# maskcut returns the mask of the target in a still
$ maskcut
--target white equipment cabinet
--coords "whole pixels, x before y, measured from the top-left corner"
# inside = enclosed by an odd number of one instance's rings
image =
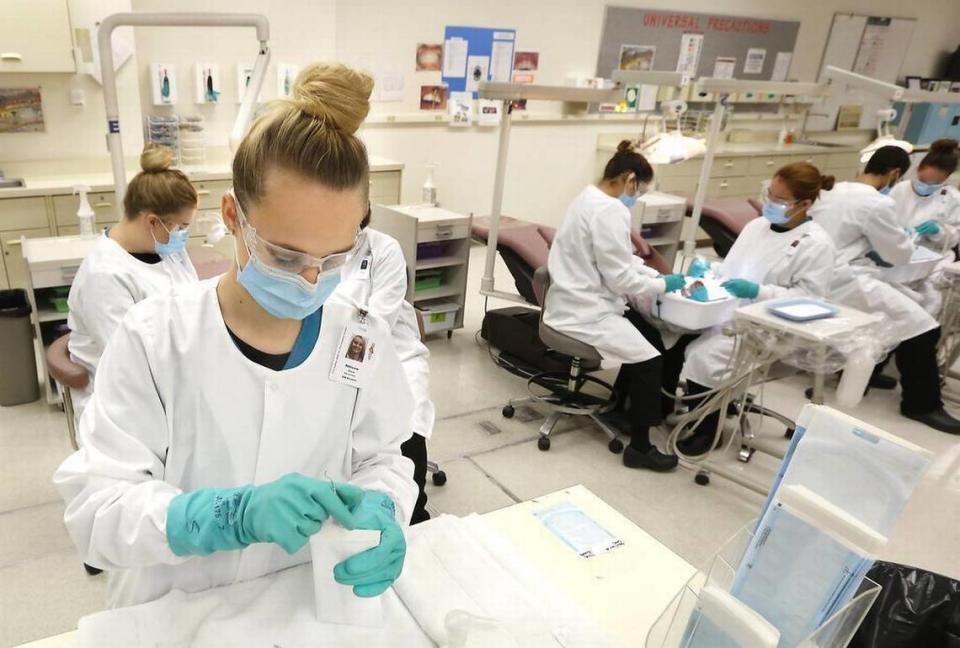
[[[3,3],[4,15],[0,23],[0,73],[18,72],[25,73],[48,73],[52,72],[75,73],[76,69],[67,0],[30,0]],[[22,85],[12,83],[4,85]]]
[[[448,339],[455,329],[462,328],[469,257],[471,217],[429,205],[389,206],[374,204],[371,223],[372,227],[393,237],[399,242],[406,262],[408,285],[406,299],[416,308],[425,334],[446,331]]]
[[[673,266],[682,241],[687,201],[681,197],[659,192],[649,192],[640,197],[632,211],[632,229],[641,230],[643,237],[655,250],[661,254],[668,265]]]

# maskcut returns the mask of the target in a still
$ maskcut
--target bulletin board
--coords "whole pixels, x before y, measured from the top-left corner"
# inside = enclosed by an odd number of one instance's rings
[[[916,19],[871,16],[841,13],[835,13],[820,68],[821,81],[824,67],[831,65],[894,84],[898,80],[905,55],[909,48],[916,23]],[[807,130],[831,130],[836,126],[840,105],[862,105],[859,128],[874,128],[877,122],[876,111],[890,106],[888,101],[861,90],[852,90],[839,95],[831,95],[825,99],[822,108],[818,108],[810,117],[807,124]]]
[[[779,71],[786,79],[790,59],[786,55],[793,53],[800,25],[798,21],[773,20],[751,17],[607,6],[602,31],[596,74],[600,77],[609,78],[612,70],[620,68],[622,47],[631,45],[643,48],[656,48],[652,53],[652,71],[678,71],[682,45],[690,42],[684,35],[701,34],[699,60],[691,77],[696,78],[713,76],[718,58],[725,59],[729,70],[729,59],[737,59],[732,66],[732,78],[756,80],[772,80],[779,57],[780,61]],[[748,54],[751,54],[751,64],[746,71]],[[758,50],[764,50],[762,62]]]
[[[448,92],[459,92],[472,91],[477,99],[476,86],[481,81],[510,82],[512,73],[516,38],[516,29],[446,26],[444,36],[444,49],[442,75],[442,82],[448,86]]]

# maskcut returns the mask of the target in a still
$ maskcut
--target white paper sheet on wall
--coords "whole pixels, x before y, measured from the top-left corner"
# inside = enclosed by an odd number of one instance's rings
[[[403,101],[405,84],[404,75],[402,70],[399,66],[394,65],[390,66],[376,66],[374,69],[374,90],[370,100],[381,102],[398,102]]]
[[[442,74],[444,77],[461,78],[465,76],[466,72],[468,45],[468,41],[461,38],[452,38],[444,41],[443,64],[443,70]]]
[[[490,60],[490,80],[496,82],[510,82],[513,64],[514,41],[510,40],[494,40],[492,44],[492,48]]]
[[[658,86],[645,84],[640,86],[640,92],[636,110],[639,112],[647,112],[655,110],[658,92]]]
[[[744,74],[761,74],[762,72],[766,56],[766,48],[750,48],[748,50],[744,66]]]
[[[490,79],[489,75],[490,57],[484,56],[468,56],[467,61],[467,77],[465,91],[472,93],[477,92],[479,83]]]
[[[778,52],[775,61],[771,81],[786,81],[792,59],[792,52]]]
[[[734,77],[737,59],[732,57],[716,57],[712,78],[725,79],[733,79]]]
[[[695,33],[684,33],[681,38],[681,42],[680,51],[676,71],[681,73],[691,78],[696,75],[703,45],[704,35]]]

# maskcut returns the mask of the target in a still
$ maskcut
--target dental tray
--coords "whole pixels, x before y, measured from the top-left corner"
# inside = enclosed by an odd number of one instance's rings
[[[936,266],[941,260],[943,256],[923,246],[916,246],[911,259],[906,265],[882,269],[884,280],[907,284],[924,279],[931,274]]]
[[[698,302],[680,292],[668,293],[659,296],[653,308],[652,315],[668,323],[686,330],[694,331],[703,330],[727,323],[732,319],[734,312],[741,303],[739,299],[734,298],[721,286],[721,282],[710,278],[701,279],[686,277],[686,287],[683,292],[687,292],[694,283],[699,281],[707,288],[708,302]]]
[[[798,298],[769,304],[767,308],[768,312],[781,318],[797,322],[803,322],[834,317],[839,313],[837,308],[829,304],[817,300],[806,298]]]

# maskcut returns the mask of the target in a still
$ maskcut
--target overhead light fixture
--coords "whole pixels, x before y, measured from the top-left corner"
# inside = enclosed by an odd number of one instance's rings
[[[897,117],[897,111],[891,107],[887,109],[882,109],[877,112],[878,123],[877,130],[877,137],[869,144],[860,151],[860,163],[867,163],[874,153],[883,146],[895,146],[900,148],[908,153],[912,153],[914,148],[913,144],[905,140],[897,139],[890,131],[890,123]]]
[[[678,163],[704,154],[706,150],[706,143],[704,139],[691,137],[683,135],[680,124],[681,117],[687,110],[687,104],[683,101],[671,101],[662,103],[662,108],[665,114],[665,122],[672,117],[676,120],[676,130],[662,132],[641,144],[639,151],[650,163],[659,165]]]

